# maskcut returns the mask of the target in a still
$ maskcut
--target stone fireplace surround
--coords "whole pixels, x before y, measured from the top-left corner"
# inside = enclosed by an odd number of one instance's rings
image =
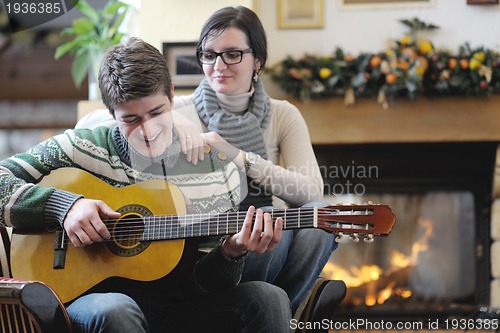
[[[351,107],[344,106],[342,99],[336,98],[306,101],[292,101],[301,111],[308,125],[319,163],[329,163],[333,160],[340,164],[348,165],[353,158],[359,163],[369,165],[378,164],[385,178],[369,181],[367,187],[369,191],[416,192],[427,190],[466,190],[474,193],[476,212],[476,263],[470,263],[476,270],[476,291],[474,296],[476,305],[488,305],[493,308],[500,308],[500,116],[500,95],[486,98],[466,97],[440,97],[433,99],[422,97],[414,101],[402,99],[389,102],[389,109],[384,109],[374,100],[359,100]]]

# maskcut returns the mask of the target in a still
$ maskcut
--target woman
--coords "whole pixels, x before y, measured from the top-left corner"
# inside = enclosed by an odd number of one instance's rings
[[[186,152],[205,143],[223,149],[223,144],[239,152],[238,159],[243,159],[247,174],[249,194],[239,208],[243,210],[250,205],[259,207],[272,206],[302,206],[323,199],[323,180],[311,145],[307,127],[298,109],[288,102],[269,98],[259,77],[263,70],[267,59],[267,43],[264,29],[257,15],[249,9],[241,6],[223,8],[215,12],[204,24],[197,47],[197,59],[203,69],[205,77],[192,95],[176,97],[174,107],[177,112],[199,125],[197,131],[187,126],[182,130],[177,127],[183,148]],[[258,255],[248,255],[242,281],[263,280],[282,287],[288,294],[294,311],[298,308],[315,282],[332,252],[337,246],[333,236],[319,229],[286,230],[280,243],[274,251]],[[326,316],[330,318],[336,305],[342,300],[345,290],[343,283],[338,286],[332,281],[322,284],[324,292],[320,295],[324,303],[333,310]],[[195,133],[200,129],[205,133],[200,136]],[[195,153],[192,158],[195,164],[198,157]]]

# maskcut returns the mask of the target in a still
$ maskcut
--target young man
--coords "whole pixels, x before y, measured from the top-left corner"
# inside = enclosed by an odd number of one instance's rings
[[[115,127],[102,126],[92,130],[76,129],[46,140],[25,153],[18,154],[0,163],[0,223],[16,228],[49,230],[62,226],[74,247],[82,247],[108,240],[112,235],[102,220],[119,218],[120,214],[98,198],[87,198],[80,194],[37,185],[40,179],[59,168],[68,167],[81,169],[115,187],[122,187],[150,180],[167,180],[178,186],[187,204],[188,212],[221,212],[236,208],[241,196],[238,167],[227,155],[208,148],[205,160],[195,166],[187,161],[173,128],[171,112],[173,88],[164,57],[152,46],[138,39],[131,39],[127,44],[113,47],[106,54],[101,65],[99,83],[104,103],[117,123]],[[238,284],[247,252],[270,252],[280,240],[282,233],[282,219],[272,220],[270,215],[250,207],[239,230],[235,234],[221,238],[217,246],[207,254],[199,251],[203,239],[195,238],[186,240],[185,248],[179,265],[167,276],[149,283],[141,283],[120,278],[108,278],[68,304],[67,308],[75,332],[187,332],[210,331],[288,332],[291,315],[288,297],[282,289],[264,282],[251,282]],[[77,279],[85,279],[86,274],[92,274],[92,267],[88,267]]]

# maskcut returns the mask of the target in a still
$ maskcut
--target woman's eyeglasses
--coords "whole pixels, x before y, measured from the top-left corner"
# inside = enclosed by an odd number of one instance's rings
[[[200,63],[207,65],[211,65],[215,64],[217,57],[221,57],[222,61],[227,65],[239,64],[242,60],[244,54],[253,52],[251,48],[244,50],[234,50],[221,52],[207,51],[203,51],[201,50],[197,51],[197,57]]]

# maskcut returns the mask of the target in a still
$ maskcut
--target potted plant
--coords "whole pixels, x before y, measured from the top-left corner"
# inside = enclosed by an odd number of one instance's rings
[[[84,16],[73,21],[71,26],[62,30],[61,35],[68,36],[72,36],[72,39],[62,44],[56,49],[55,58],[58,59],[66,53],[72,54],[73,58],[71,74],[76,87],[80,87],[87,74],[89,77],[89,100],[93,100],[100,99],[100,94],[98,90],[97,79],[100,64],[102,56],[107,49],[111,46],[119,43],[125,34],[118,31],[126,15],[128,9],[128,5],[120,1],[114,0],[109,0],[103,9],[99,11],[94,8],[85,0],[80,0],[75,6]]]

